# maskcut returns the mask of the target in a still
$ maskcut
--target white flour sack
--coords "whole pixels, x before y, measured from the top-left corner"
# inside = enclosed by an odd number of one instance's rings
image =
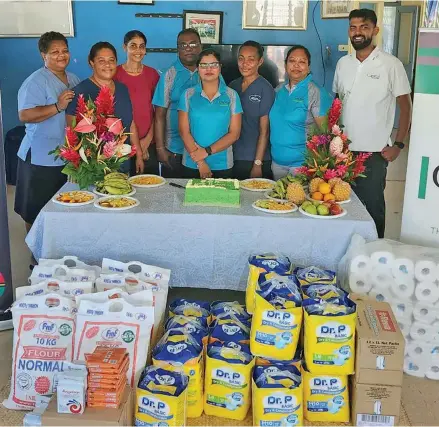
[[[74,318],[75,304],[71,299],[52,293],[38,296],[26,296],[15,302],[12,308],[14,331],[12,375],[10,396],[2,403],[6,408],[18,410],[32,410],[38,397],[42,395],[52,394],[54,390],[54,380],[57,374],[63,371],[64,362],[72,362],[73,353],[75,326]]]
[[[67,282],[53,278],[52,279],[48,279],[34,285],[24,286],[16,288],[16,298],[17,300],[25,296],[31,296],[42,295],[50,293],[56,293],[62,296],[70,298],[74,300],[77,295],[88,294],[92,293],[93,289],[93,282]]]
[[[60,259],[46,259],[40,258],[38,262],[38,266],[51,266],[63,264],[69,268],[74,268],[94,271],[97,277],[101,272],[101,267],[87,264],[81,261],[75,256],[65,256]]]
[[[95,269],[70,268],[68,266],[61,264],[50,265],[36,265],[33,269],[29,281],[31,285],[37,284],[47,279],[55,278],[61,280],[69,282],[94,282],[99,274],[96,273]]]
[[[150,299],[142,297],[143,293],[151,295],[151,291],[143,291],[131,296],[120,290],[116,289],[106,292],[87,295],[83,295],[77,298],[78,307],[75,340],[75,351],[74,360],[85,361],[85,353],[92,353],[97,346],[105,346],[113,348],[126,348],[129,354],[129,369],[127,374],[130,385],[135,387],[146,362],[151,338],[151,334],[154,323],[154,308]]]

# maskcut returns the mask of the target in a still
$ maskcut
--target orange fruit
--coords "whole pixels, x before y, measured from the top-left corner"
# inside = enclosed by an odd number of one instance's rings
[[[335,200],[335,196],[331,193],[327,193],[329,194],[325,194],[323,199],[326,203],[326,201]]]
[[[311,196],[312,199],[315,200],[319,201],[323,200],[323,194],[320,192],[314,192]]]
[[[318,190],[321,194],[326,195],[324,194],[329,194],[331,191],[331,185],[325,182],[319,185]]]

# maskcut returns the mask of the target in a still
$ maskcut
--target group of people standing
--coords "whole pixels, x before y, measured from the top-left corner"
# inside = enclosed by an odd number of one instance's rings
[[[18,93],[18,107],[20,120],[26,123],[26,135],[20,147],[15,209],[30,227],[41,208],[65,182],[61,162],[47,153],[63,142],[65,125],[72,124],[79,94],[94,100],[103,86],[109,87],[115,98],[115,115],[120,118],[137,150],[135,160],[124,164],[126,173],[159,173],[168,178],[216,177],[245,179],[251,177],[281,178],[303,164],[307,133],[311,126],[321,126],[333,99],[328,92],[313,81],[311,71],[311,54],[305,46],[297,45],[290,48],[285,57],[286,82],[275,89],[257,72],[263,63],[263,47],[255,41],[247,41],[240,46],[237,60],[241,77],[226,85],[221,75],[221,57],[213,48],[203,50],[199,34],[193,28],[179,32],[177,39],[178,59],[161,74],[142,63],[146,53],[147,39],[141,31],[130,31],[125,36],[123,46],[127,56],[127,61],[119,66],[116,49],[109,42],[99,42],[92,46],[88,59],[93,74],[81,82],[77,77],[66,70],[70,59],[67,40],[59,33],[46,33],[39,39],[39,48],[45,65],[25,80]],[[368,165],[370,177],[355,190],[374,218],[380,235],[384,233],[381,215],[384,208],[384,191],[387,162],[395,159],[403,145],[388,146],[397,100],[401,107],[400,126],[396,142],[405,140],[410,121],[410,86],[401,62],[371,44],[373,35],[378,32],[375,13],[365,8],[351,12],[349,34],[356,53],[342,58],[337,65],[333,91],[343,99],[345,131],[352,141],[352,151],[374,151]]]

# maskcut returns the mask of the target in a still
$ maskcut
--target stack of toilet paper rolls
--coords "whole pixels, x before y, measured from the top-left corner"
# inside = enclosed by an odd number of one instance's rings
[[[407,374],[419,377],[425,377],[435,380],[439,380],[439,251],[435,249],[430,249],[394,243],[384,240],[380,240],[355,247],[349,265],[349,284],[351,292],[368,295],[378,301],[384,301],[390,304],[406,341],[406,352],[404,370]]]

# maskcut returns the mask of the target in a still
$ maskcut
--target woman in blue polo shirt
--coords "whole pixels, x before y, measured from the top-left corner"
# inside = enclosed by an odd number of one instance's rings
[[[272,171],[275,179],[278,180],[302,165],[304,160],[304,155],[306,147],[307,133],[314,124],[321,126],[332,102],[330,95],[326,90],[315,83],[310,72],[311,58],[309,50],[302,45],[295,45],[288,51],[285,62],[285,67],[289,80],[285,85],[279,86],[276,90],[276,95],[274,103],[269,115],[270,123],[270,137],[272,161]]]
[[[179,109],[179,130],[185,146],[183,157],[183,175],[188,178],[207,178],[211,177],[220,178],[232,178],[233,156],[232,146],[240,137],[242,108],[238,94],[232,89],[227,87],[220,77],[221,73],[220,55],[212,49],[208,49],[201,52],[197,63],[200,80],[198,85],[185,91],[180,98]]]

